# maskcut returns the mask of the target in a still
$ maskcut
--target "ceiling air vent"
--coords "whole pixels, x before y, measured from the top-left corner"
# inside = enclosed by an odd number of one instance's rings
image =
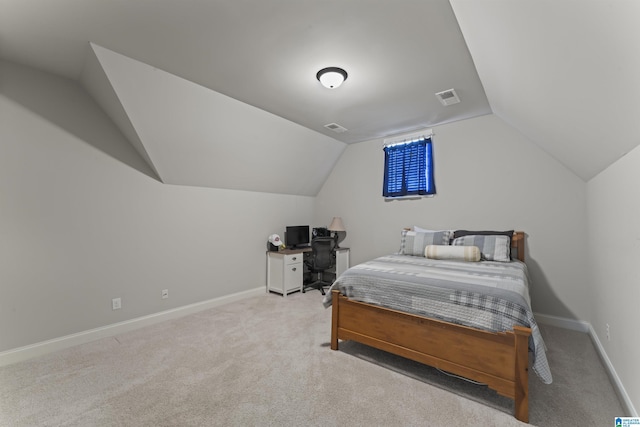
[[[324,127],[333,131],[337,133],[342,133],[347,131],[347,129],[341,126],[336,123],[329,123],[331,124],[324,125]]]
[[[454,89],[448,89],[450,90],[443,91],[435,94],[436,96],[439,100],[444,106],[448,106],[454,104],[456,104],[460,102],[460,100]]]

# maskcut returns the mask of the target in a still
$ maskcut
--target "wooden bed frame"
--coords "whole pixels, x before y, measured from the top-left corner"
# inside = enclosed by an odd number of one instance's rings
[[[494,333],[441,321],[365,303],[350,300],[335,289],[332,295],[332,316],[331,349],[338,350],[338,340],[352,340],[483,383],[500,394],[515,401],[515,418],[528,424],[528,342],[531,332],[530,328],[515,326],[512,331]],[[516,257],[524,262],[524,232],[515,232],[512,241],[512,250],[516,250]]]

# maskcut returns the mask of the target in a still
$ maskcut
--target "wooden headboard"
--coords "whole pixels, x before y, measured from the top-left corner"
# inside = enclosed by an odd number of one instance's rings
[[[524,262],[525,258],[525,233],[522,231],[515,231],[512,237],[511,244],[512,252],[515,248],[516,251],[517,259]]]

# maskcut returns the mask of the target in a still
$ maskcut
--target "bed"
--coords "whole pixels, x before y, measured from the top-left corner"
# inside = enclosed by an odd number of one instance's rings
[[[404,251],[408,230],[404,230],[400,252],[357,265],[346,271],[335,281],[324,301],[325,307],[332,306],[331,349],[338,350],[340,340],[351,340],[426,364],[450,373],[483,383],[501,395],[514,400],[514,415],[519,421],[528,422],[528,385],[529,351],[533,357],[533,370],[545,384],[552,380],[545,353],[545,346],[530,308],[527,271],[525,263],[524,232],[496,232],[508,235],[508,241],[496,236],[486,237],[468,232],[454,239],[453,229],[442,236],[426,230],[414,231],[411,243],[414,251]],[[474,249],[473,257],[483,259],[479,263],[460,258],[460,252]],[[478,242],[482,245],[492,237],[495,248],[485,251],[486,247],[471,245]],[[494,252],[498,241],[505,242],[507,254]],[[429,250],[444,253],[444,257],[426,255]],[[454,249],[450,244],[472,247]]]

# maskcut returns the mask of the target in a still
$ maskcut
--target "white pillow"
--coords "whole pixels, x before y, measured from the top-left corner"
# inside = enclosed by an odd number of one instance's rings
[[[481,257],[481,250],[476,246],[460,246],[438,245],[429,245],[425,247],[425,257],[430,259],[451,260],[457,260],[475,262],[480,261]]]

